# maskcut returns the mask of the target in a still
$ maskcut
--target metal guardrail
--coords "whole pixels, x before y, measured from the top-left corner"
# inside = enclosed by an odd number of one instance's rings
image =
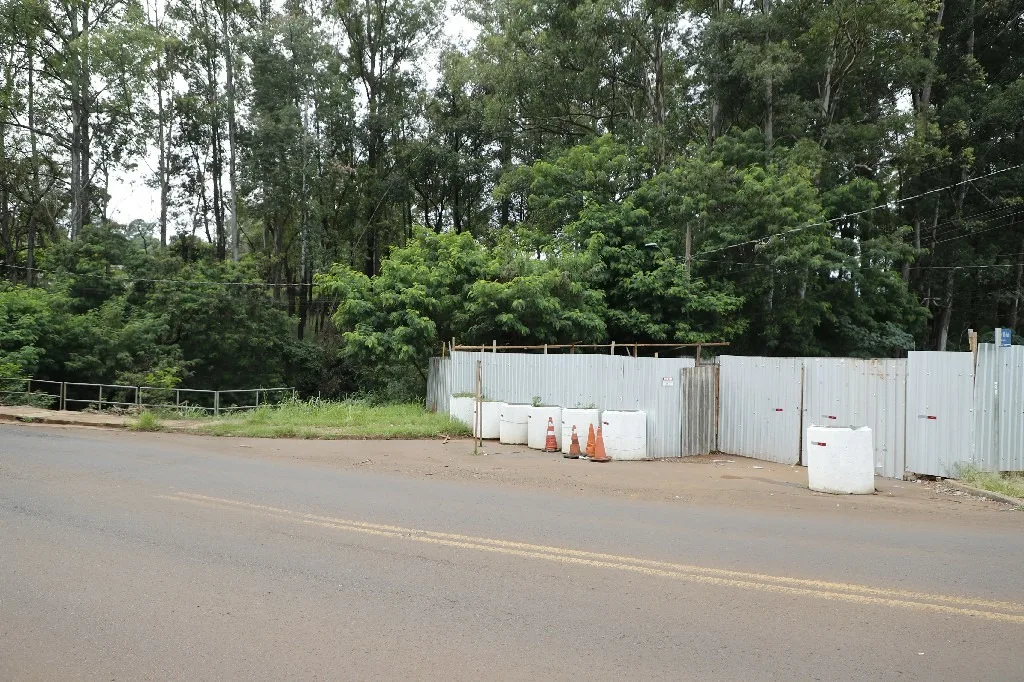
[[[199,410],[217,415],[221,413],[253,409],[281,402],[281,394],[293,399],[296,395],[295,387],[278,388],[237,389],[220,391],[216,390],[153,387],[75,382],[61,382],[26,378],[0,377],[0,395],[38,395],[49,396],[59,403],[59,410],[65,410],[74,405],[94,406],[101,411],[104,407],[145,408],[158,408],[174,410]],[[37,388],[41,385],[56,387],[57,393],[43,392],[33,389],[34,384]],[[254,402],[241,401],[236,398],[254,393]],[[7,390],[8,385],[17,386],[24,390]],[[95,398],[90,391],[83,391],[74,389],[95,389]],[[222,401],[222,396],[228,396],[227,402]],[[73,389],[70,396],[68,388]],[[204,400],[209,395],[211,399]]]
[[[7,395],[27,395],[42,396],[51,398],[56,402],[61,401],[63,394],[63,382],[26,378],[0,377],[0,396]],[[44,387],[49,386],[56,387],[57,393],[52,393],[47,390],[39,390],[40,386]],[[23,390],[10,390],[5,387],[10,385],[19,385],[23,387]]]

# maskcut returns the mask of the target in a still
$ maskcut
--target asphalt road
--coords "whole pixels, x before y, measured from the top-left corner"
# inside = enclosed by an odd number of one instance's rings
[[[1024,663],[1024,525],[991,527],[917,517],[857,519],[765,510],[641,502],[362,472],[204,451],[202,438],[184,446],[139,436],[0,425],[0,679],[568,679],[1023,679]]]

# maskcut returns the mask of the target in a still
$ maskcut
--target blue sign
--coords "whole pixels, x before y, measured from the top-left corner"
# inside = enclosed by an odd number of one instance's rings
[[[1000,328],[999,331],[999,337],[997,340],[997,344],[1001,347],[1010,347],[1012,344],[1012,329],[1006,328]]]

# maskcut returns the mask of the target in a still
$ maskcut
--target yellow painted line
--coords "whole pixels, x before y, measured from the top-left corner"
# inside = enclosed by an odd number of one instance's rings
[[[866,605],[877,605],[1024,624],[1024,615],[953,606],[926,602],[935,601],[1014,611],[1024,611],[1024,605],[1007,602],[981,600],[952,596],[894,590],[851,584],[799,579],[678,564],[554,547],[429,531],[340,519],[297,512],[269,506],[190,493],[158,496],[159,498],[207,507],[240,509],[284,521],[297,522],[312,526],[451,547],[578,565],[613,569],[697,583],[756,590],[764,592],[801,596]]]

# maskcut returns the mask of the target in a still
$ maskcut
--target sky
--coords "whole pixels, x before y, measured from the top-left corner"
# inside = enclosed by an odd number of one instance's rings
[[[108,214],[109,218],[123,224],[127,224],[138,218],[154,224],[158,221],[160,209],[159,198],[159,189],[146,184],[147,178],[154,177],[158,163],[158,155],[155,146],[150,145],[147,156],[137,159],[136,169],[129,171],[120,171],[112,176],[109,192]],[[446,40],[465,45],[475,39],[478,30],[475,25],[449,7],[446,11],[446,17],[437,46]],[[428,87],[433,87],[436,81],[437,72],[435,68],[437,53],[437,48],[427,50],[421,64]]]

